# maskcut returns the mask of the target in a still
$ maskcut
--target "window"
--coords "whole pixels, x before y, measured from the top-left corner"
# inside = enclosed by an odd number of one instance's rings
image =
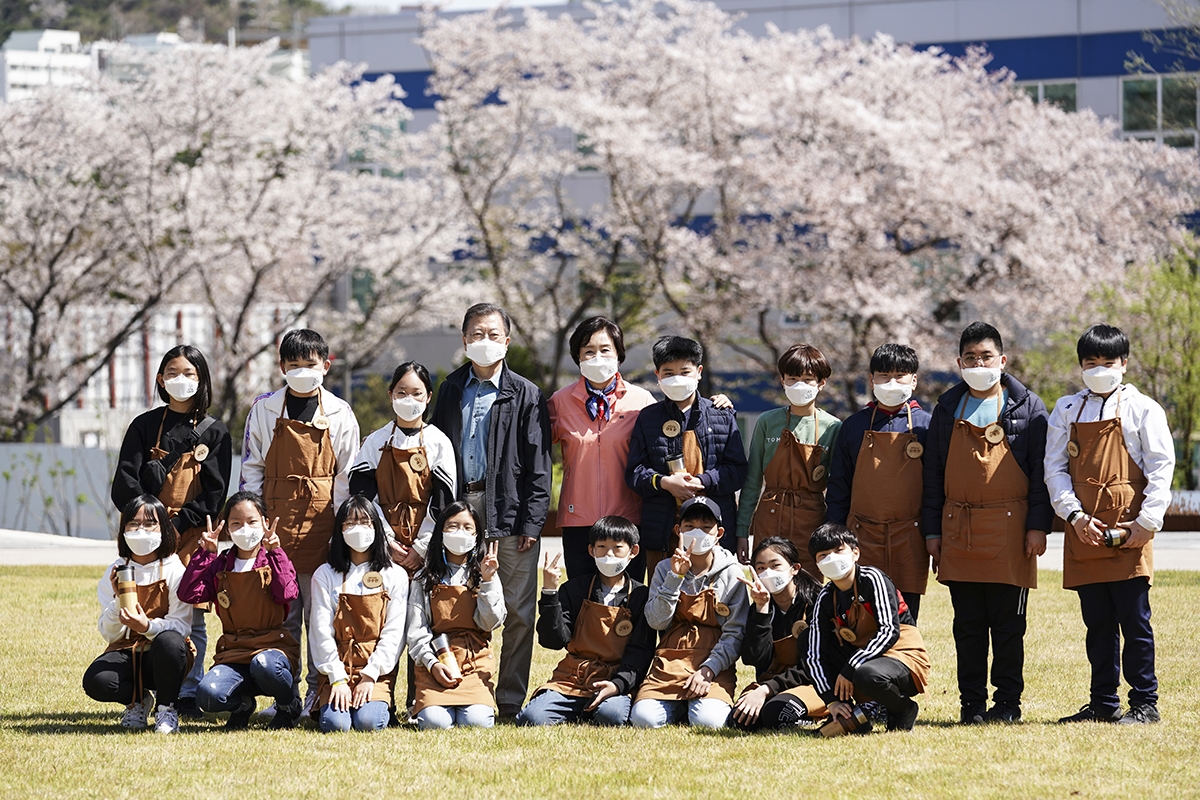
[[[1077,81],[1062,81],[1058,82],[1036,81],[1037,82],[1017,83],[1018,87],[1026,92],[1035,103],[1049,103],[1057,106],[1064,111],[1073,112],[1077,111]]]
[[[1198,111],[1197,94],[1198,76],[1190,75],[1143,76],[1121,79],[1121,129],[1123,138],[1152,142],[1173,147],[1193,148],[1197,146]]]

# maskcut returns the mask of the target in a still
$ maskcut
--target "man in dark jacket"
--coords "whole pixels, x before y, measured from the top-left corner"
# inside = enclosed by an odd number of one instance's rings
[[[962,722],[968,724],[988,721],[1017,722],[1020,718],[1028,590],[1036,587],[1037,556],[1044,553],[1053,513],[1042,475],[1048,418],[1046,408],[1039,397],[1003,371],[1007,361],[999,331],[984,322],[973,322],[961,335],[959,365],[964,380],[941,395],[933,412],[924,453],[924,497],[921,528],[939,580],[949,586],[954,613],[953,630],[956,646]],[[995,689],[992,708],[987,709],[987,660],[990,637],[993,650],[992,679]]]
[[[664,336],[655,343],[652,353],[659,386],[668,399],[642,409],[632,433],[625,482],[644,498],[641,521],[641,538],[648,576],[653,576],[656,564],[675,548],[669,541],[675,525],[679,504],[701,493],[717,502],[723,519],[736,520],[736,495],[745,481],[748,463],[734,412],[730,409],[717,409],[713,402],[700,396],[697,389],[702,370],[703,349],[697,341],[677,336]],[[737,552],[736,530],[730,525],[720,544],[731,552]]]
[[[453,442],[457,463],[460,498],[472,505],[483,520],[487,537],[498,540],[499,577],[504,591],[507,611],[496,690],[497,703],[501,718],[514,718],[524,703],[528,689],[536,611],[536,572],[539,536],[549,510],[551,482],[550,440],[546,400],[536,385],[507,368],[504,359],[510,339],[511,322],[504,309],[483,302],[468,309],[463,321],[463,343],[469,363],[449,374],[439,389],[432,422]]]

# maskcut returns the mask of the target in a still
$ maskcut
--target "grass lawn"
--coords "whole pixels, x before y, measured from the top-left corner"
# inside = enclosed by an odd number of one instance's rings
[[[1200,680],[1193,666],[1200,641],[1200,573],[1161,572],[1153,592],[1163,724],[1143,727],[1047,724],[1085,703],[1089,681],[1076,595],[1058,588],[1060,573],[1044,572],[1030,601],[1023,725],[959,727],[948,592],[934,585],[922,608],[922,627],[935,669],[915,732],[824,740],[811,734],[702,733],[679,727],[656,731],[604,730],[583,726],[537,729],[498,728],[421,734],[405,727],[374,734],[321,735],[314,730],[222,732],[219,721],[183,722],[180,735],[131,734],[118,729],[119,708],[89,701],[79,686],[85,667],[103,649],[96,623],[95,587],[101,568],[4,567],[0,573],[0,793],[5,798],[33,796],[136,797],[375,797],[383,794],[481,798],[777,797],[1057,797],[1194,796],[1200,792]],[[532,685],[546,679],[559,655],[536,649]],[[220,634],[214,617],[210,617],[210,643]],[[743,667],[739,687],[749,678]]]

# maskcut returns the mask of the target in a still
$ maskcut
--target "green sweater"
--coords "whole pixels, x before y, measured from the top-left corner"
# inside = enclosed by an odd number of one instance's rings
[[[787,417],[788,408],[777,408],[764,413],[757,420],[749,448],[747,477],[740,496],[736,533],[738,537],[748,537],[751,522],[763,488],[763,476],[767,465],[775,455]],[[817,407],[820,433],[818,442],[824,449],[821,463],[829,470],[831,455],[842,424],[840,420]],[[814,424],[812,415],[801,417],[792,415],[792,433],[800,443],[812,443],[814,436]]]

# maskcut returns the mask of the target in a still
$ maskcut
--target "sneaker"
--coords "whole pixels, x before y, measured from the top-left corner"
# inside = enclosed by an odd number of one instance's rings
[[[1126,725],[1152,724],[1160,722],[1161,719],[1159,711],[1155,705],[1138,705],[1130,708],[1117,722],[1117,724]]]
[[[960,717],[960,724],[981,724],[985,721],[986,711],[984,704],[970,703],[964,703],[961,708]]]
[[[313,709],[318,697],[318,694],[315,687],[308,687],[301,710],[300,716],[305,717],[311,716]]]
[[[919,712],[919,705],[914,701],[910,701],[911,707],[907,710],[903,712],[890,714],[887,725],[887,731],[912,731]]]
[[[1097,710],[1089,703],[1081,707],[1079,711],[1074,714],[1060,718],[1057,722],[1061,724],[1083,722],[1093,722],[1114,723],[1119,721],[1122,717],[1120,709],[1104,710]]]
[[[259,720],[264,723],[271,722],[274,718],[277,712],[277,703],[273,701],[270,705],[258,713]]]
[[[996,722],[1009,724],[1021,721],[1021,710],[1019,705],[1007,703],[997,703],[985,713],[985,722]]]
[[[195,696],[188,696],[186,697],[179,697],[174,705],[174,707],[180,717],[193,720],[202,720],[204,717],[203,711],[199,708]]]
[[[876,725],[887,726],[889,719],[889,712],[881,703],[874,701],[869,701],[860,705],[860,707],[867,715],[872,724]]]
[[[295,727],[300,717],[303,708],[299,698],[294,698],[288,704],[282,705],[276,702],[276,712],[269,725],[270,729],[289,729]]]
[[[168,734],[177,733],[179,729],[179,713],[173,704],[159,706],[155,713],[155,732],[159,734]]]
[[[140,701],[128,705],[120,721],[121,727],[133,730],[142,730],[148,726],[148,717],[154,701],[151,693],[147,690]]]
[[[253,697],[243,697],[242,702],[238,709],[231,712],[224,728],[229,731],[244,730],[248,728],[250,719],[256,707],[256,703]]]

